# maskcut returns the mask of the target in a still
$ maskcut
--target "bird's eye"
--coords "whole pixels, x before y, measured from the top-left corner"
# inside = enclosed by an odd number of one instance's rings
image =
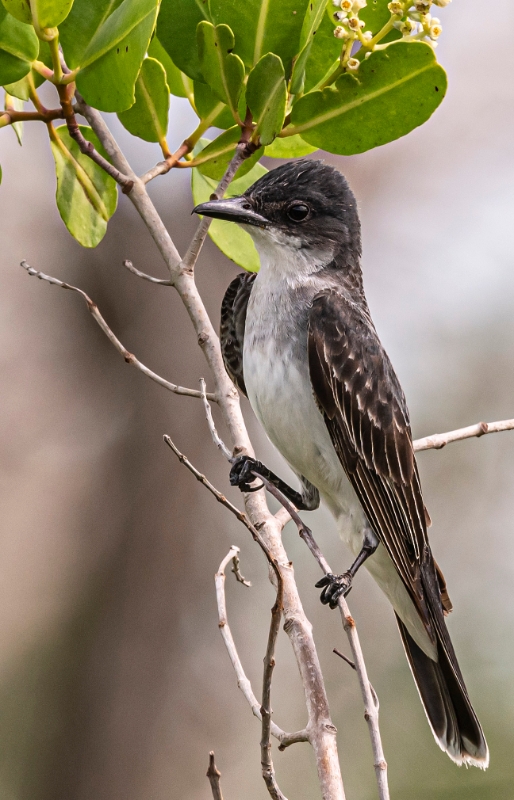
[[[307,218],[309,214],[310,210],[306,204],[302,203],[294,203],[288,208],[287,212],[288,216],[292,221],[296,222],[300,222]]]

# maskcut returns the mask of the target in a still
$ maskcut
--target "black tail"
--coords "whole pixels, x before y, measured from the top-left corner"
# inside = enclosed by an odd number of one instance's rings
[[[444,624],[445,631],[442,637],[438,634],[438,662],[434,661],[423,652],[410,635],[402,621],[397,617],[397,621],[408,660],[428,719],[435,738],[440,747],[458,764],[467,764],[486,769],[489,762],[489,754],[487,744],[480,724],[471,704]]]

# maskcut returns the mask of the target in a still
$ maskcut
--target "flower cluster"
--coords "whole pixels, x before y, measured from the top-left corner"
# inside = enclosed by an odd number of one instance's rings
[[[429,13],[432,4],[441,7],[446,7],[452,0],[417,0],[411,5],[400,0],[393,0],[387,6],[393,17],[397,17],[393,21],[393,27],[400,31],[405,39],[411,40],[426,41],[436,48],[438,39],[442,32],[442,26],[440,20]]]

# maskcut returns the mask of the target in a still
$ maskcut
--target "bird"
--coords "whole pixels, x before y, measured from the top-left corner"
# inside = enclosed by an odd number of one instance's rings
[[[339,596],[348,594],[358,569],[363,563],[393,606],[403,646],[435,740],[455,763],[487,768],[490,756],[483,731],[470,700],[444,618],[452,609],[444,577],[433,556],[427,535],[430,519],[424,503],[414,451],[409,414],[404,393],[372,320],[364,291],[361,264],[361,229],[356,199],[342,173],[319,160],[303,159],[284,164],[264,174],[239,197],[210,200],[193,208],[199,215],[235,222],[252,237],[261,262],[258,273],[242,272],[231,282],[222,301],[220,339],[225,368],[235,385],[248,399],[265,432],[299,479],[301,490],[296,491],[257,460],[244,455],[234,461],[229,480],[243,491],[255,491],[256,473],[272,481],[299,510],[314,510],[322,500],[334,517],[340,535],[356,558],[345,574],[324,576],[316,585],[322,589],[321,601],[335,609]]]

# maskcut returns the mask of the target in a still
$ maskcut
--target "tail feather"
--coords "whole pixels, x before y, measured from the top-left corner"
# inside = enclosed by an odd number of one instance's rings
[[[450,659],[447,649],[438,635],[438,662],[428,657],[415,642],[400,618],[396,615],[398,625],[405,650],[428,720],[435,738],[440,747],[458,764],[474,765],[486,770],[489,762],[489,754],[487,744],[480,724],[471,704],[458,667],[454,658]]]

